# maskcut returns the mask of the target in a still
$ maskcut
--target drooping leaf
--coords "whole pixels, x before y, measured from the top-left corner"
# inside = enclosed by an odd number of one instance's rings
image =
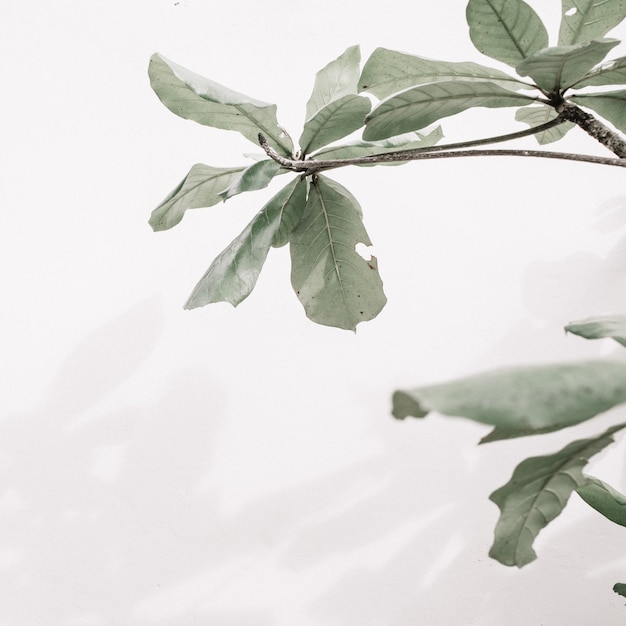
[[[470,31],[470,38],[477,49],[485,55],[515,67],[527,57],[537,51],[548,46],[548,36],[545,26],[534,10],[522,0],[469,0],[466,11],[466,16]]]
[[[626,584],[622,583],[616,583],[613,588],[613,591],[618,594],[624,597],[626,597]]]
[[[378,140],[421,129],[438,120],[461,112],[473,107],[486,107],[491,108],[526,105],[536,99],[503,88],[493,83],[464,81],[448,81],[424,85],[406,90],[380,103],[366,119],[366,128],[363,134],[364,140]]]
[[[607,484],[597,478],[586,475],[584,484],[576,489],[577,493],[586,503],[612,522],[622,526],[626,526],[626,496],[620,493]]]
[[[357,253],[355,247],[360,243],[370,246],[371,242],[363,225],[361,209],[357,201],[343,186],[323,176],[319,176],[311,185],[306,207],[302,218],[292,234],[290,245],[292,268],[291,280],[293,287],[309,318],[314,322],[344,329],[355,330],[358,323],[373,319],[382,309],[386,302],[375,257],[366,260]]]
[[[359,90],[370,92],[382,99],[411,87],[429,83],[454,80],[466,80],[489,81],[511,90],[528,89],[529,85],[522,82],[518,79],[498,70],[470,62],[450,62],[433,60],[377,47],[365,64],[359,82]]]
[[[603,92],[593,95],[578,95],[570,97],[572,101],[584,107],[590,108],[609,121],[618,129],[623,132],[626,132],[626,90],[620,90],[618,91]]]
[[[626,18],[626,0],[562,0],[562,18],[559,33],[558,46],[570,45],[590,40],[598,37],[602,37]]]
[[[217,168],[201,164],[195,164],[188,174],[174,190],[153,210],[149,222],[154,231],[166,230],[173,227],[181,221],[186,210],[203,207],[210,207],[222,201],[219,192],[236,180],[245,168],[241,167],[231,168]]]
[[[432,147],[443,138],[442,126],[438,126],[427,135],[414,132],[396,136],[385,140],[373,142],[357,141],[342,145],[325,148],[313,154],[313,159],[341,159],[383,154],[397,151]],[[398,165],[404,162],[388,163],[388,165]],[[377,165],[386,165],[384,162]]]
[[[306,186],[305,182],[295,179],[275,195],[257,214],[244,230],[213,262],[207,271],[195,287],[185,306],[186,310],[217,302],[228,302],[235,307],[250,294],[255,285],[270,248],[273,244],[281,226],[284,207],[293,201],[295,186]]]
[[[393,396],[393,416],[401,420],[408,416],[422,418],[432,411],[451,416],[463,417],[496,427],[480,443],[554,431],[585,421],[626,401],[626,363],[609,360],[594,360],[572,363],[502,368],[444,383],[410,390],[396,391]]]
[[[533,106],[521,108],[516,111],[515,120],[528,124],[531,128],[537,126],[544,124],[555,118],[557,114],[554,108],[546,105]],[[534,135],[540,145],[545,145],[560,140],[568,131],[576,126],[571,122],[563,122],[563,123],[538,133]]]
[[[303,154],[307,154],[346,136],[363,126],[365,119],[371,108],[371,103],[368,98],[355,95],[346,95],[324,106],[306,122],[299,143]]]
[[[159,98],[168,109],[179,116],[207,126],[238,132],[258,146],[258,133],[263,133],[273,147],[284,156],[292,156],[293,144],[288,134],[278,123],[276,117],[276,105],[259,101],[229,89],[164,58],[158,54],[153,54],[149,64],[149,74],[151,86]]]
[[[237,178],[225,189],[219,193],[220,198],[225,201],[230,198],[236,195],[244,192],[262,189],[268,186],[272,179],[279,173],[280,165],[275,161],[271,159],[258,161],[243,170],[238,178]]]
[[[299,222],[303,214],[307,199],[308,185],[309,187],[308,179],[303,180],[297,178],[285,189],[285,197],[280,199],[282,203],[282,213],[279,227],[274,236],[272,242],[272,246],[278,248],[284,246],[289,242],[292,233]]]
[[[611,316],[600,316],[572,322],[565,327],[566,332],[569,332],[587,339],[607,338],[611,338],[626,347],[626,315],[613,315]]]
[[[530,76],[540,88],[549,93],[553,93],[560,89],[563,90],[568,88],[578,80],[582,78],[595,66],[603,60],[611,49],[620,43],[614,39],[597,39],[573,45],[548,48],[543,49],[526,58],[516,69],[521,76]]]
[[[489,555],[504,565],[523,567],[537,557],[532,545],[539,532],[561,513],[567,503],[572,491],[582,486],[587,481],[581,472],[589,459],[613,442],[612,434],[626,427],[626,423],[611,427],[598,437],[574,441],[557,453],[527,459],[517,466],[509,482],[491,494],[490,499],[500,508],[501,514],[495,529],[495,538]]]
[[[588,86],[619,85],[626,84],[626,57],[620,57],[620,58],[610,61],[589,72],[586,76],[574,83],[571,87],[580,88]]]
[[[352,46],[336,59],[317,72],[311,97],[306,106],[306,120],[309,120],[325,106],[347,95],[357,94],[357,87],[360,71],[360,51],[359,46]]]

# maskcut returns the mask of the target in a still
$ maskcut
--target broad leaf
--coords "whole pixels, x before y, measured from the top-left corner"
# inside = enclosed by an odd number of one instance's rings
[[[180,183],[152,212],[149,222],[154,231],[166,230],[173,227],[181,221],[186,210],[212,206],[222,201],[219,193],[240,176],[244,168],[240,167],[234,168],[217,168],[201,164],[195,164],[187,175]]]
[[[485,107],[492,108],[524,105],[534,101],[535,99],[503,88],[491,82],[448,81],[425,85],[409,89],[380,103],[366,119],[366,128],[363,135],[364,140],[378,140],[420,129],[442,118],[454,115],[473,107]]]
[[[363,126],[365,119],[371,108],[371,103],[368,98],[355,95],[347,95],[326,105],[305,123],[299,142],[303,154],[307,154],[346,136]]]
[[[613,591],[618,594],[624,597],[626,597],[626,584],[620,583],[616,583],[613,588]]]
[[[281,226],[285,206],[292,202],[295,186],[306,187],[306,182],[295,179],[271,199],[253,219],[239,236],[215,259],[207,271],[195,287],[185,306],[186,309],[190,309],[224,301],[236,306],[250,294],[255,285],[270,248],[273,244]]]
[[[614,315],[612,316],[602,316],[590,318],[573,322],[564,327],[566,331],[580,336],[587,339],[609,338],[613,339],[622,345],[626,347],[626,315]]]
[[[490,498],[502,511],[495,530],[495,539],[489,555],[503,564],[520,568],[533,561],[537,557],[532,545],[539,532],[561,513],[567,503],[572,491],[582,486],[587,481],[581,472],[589,459],[613,442],[612,435],[626,426],[626,424],[620,424],[609,429],[598,437],[573,442],[555,454],[530,458],[519,464],[508,483],[491,494]]]
[[[587,75],[572,85],[572,87],[579,88],[590,86],[617,85],[618,84],[622,85],[626,83],[626,57],[620,57],[620,58],[610,61],[589,72]]]
[[[366,261],[354,249],[360,243],[370,246],[371,242],[363,225],[361,209],[355,198],[341,185],[320,175],[312,184],[303,217],[292,234],[290,246],[292,265],[291,279],[293,287],[309,318],[314,322],[344,329],[355,330],[358,323],[373,319],[382,309],[386,302],[375,256]]]
[[[155,53],[151,58],[149,66],[149,74],[151,86],[159,98],[168,109],[179,116],[207,126],[238,132],[251,141],[258,145],[258,134],[263,133],[270,143],[283,155],[290,157],[294,149],[290,137],[278,123],[276,117],[276,105],[265,103],[236,92],[182,67]]]
[[[618,129],[623,132],[626,132],[626,90],[604,92],[593,95],[579,95],[571,97],[572,101],[584,107],[590,108],[609,121]]]
[[[578,494],[586,503],[612,522],[622,526],[626,526],[626,497],[607,484],[597,478],[585,475],[585,483],[576,490]]]
[[[408,416],[422,418],[432,411],[451,416],[459,416],[496,427],[480,443],[554,431],[585,421],[626,401],[626,363],[608,360],[585,361],[587,362],[502,368],[449,382],[410,390],[396,391],[393,396],[393,416],[401,420]]]
[[[554,93],[558,90],[565,90],[588,73],[595,66],[603,60],[611,49],[620,43],[613,39],[602,39],[584,42],[580,44],[542,49],[529,57],[517,66],[516,71],[523,76],[530,76],[540,88],[549,93]]]
[[[466,16],[470,31],[470,37],[476,48],[485,55],[515,67],[528,56],[548,46],[548,35],[545,27],[538,15],[530,6],[521,0],[469,0],[466,11]]]
[[[626,16],[626,0],[562,0],[562,16],[559,34],[558,45],[570,45],[586,41],[603,36],[622,21]]]
[[[554,119],[557,115],[555,108],[545,105],[540,105],[521,108],[516,111],[515,120],[528,124],[531,128],[537,126],[544,124]],[[568,131],[575,127],[575,124],[571,122],[563,122],[563,123],[538,133],[534,135],[540,145],[545,145],[560,140]]]
[[[236,195],[244,192],[262,189],[268,186],[272,179],[279,173],[280,165],[275,161],[271,159],[266,159],[254,163],[241,172],[240,176],[219,194],[222,200],[226,200]]]
[[[289,242],[292,233],[302,217],[306,205],[308,188],[309,184],[307,179],[297,178],[285,188],[285,196],[278,198],[282,205],[281,221],[272,241],[272,246],[278,248],[284,246]]]
[[[455,80],[468,80],[489,81],[511,90],[528,89],[529,85],[501,71],[470,62],[449,62],[433,60],[382,48],[377,48],[366,62],[359,82],[359,91],[369,91],[381,99],[414,86],[435,82]]]
[[[360,51],[359,46],[352,46],[336,59],[327,65],[317,73],[312,94],[306,106],[306,120],[310,120],[314,115],[327,105],[347,95],[357,94],[357,87],[360,71]]]
[[[313,159],[344,159],[383,154],[397,151],[433,147],[443,136],[442,130],[439,125],[427,135],[414,132],[396,136],[385,140],[373,142],[357,141],[342,145],[325,148],[313,154]],[[404,162],[388,163],[379,163],[376,165],[398,165]]]

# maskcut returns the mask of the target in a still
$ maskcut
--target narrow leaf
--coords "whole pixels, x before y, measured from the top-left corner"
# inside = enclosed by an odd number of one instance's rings
[[[325,106],[347,95],[356,94],[360,70],[360,51],[359,46],[352,46],[336,59],[327,65],[317,73],[312,94],[306,106],[306,119],[309,120]]]
[[[151,86],[159,98],[168,109],[179,116],[207,126],[238,132],[258,146],[258,133],[263,133],[271,144],[283,155],[291,156],[293,149],[292,141],[285,131],[279,125],[276,118],[276,105],[259,101],[231,90],[166,59],[157,53],[150,58],[149,73]]]
[[[626,497],[607,484],[597,478],[585,475],[586,482],[576,490],[578,494],[586,503],[612,522],[622,526],[626,526]]]
[[[611,316],[599,316],[573,322],[565,326],[565,331],[588,339],[611,338],[626,347],[626,315],[613,315]]]
[[[326,105],[305,123],[299,142],[303,154],[307,154],[346,136],[364,125],[365,119],[371,108],[370,100],[365,97],[354,95],[347,95]]]
[[[626,16],[626,0],[562,0],[562,16],[559,34],[558,45],[570,45],[586,41],[603,36],[620,23]]]
[[[626,597],[626,584],[622,583],[616,583],[613,588],[613,591],[618,594],[624,597]]]
[[[532,545],[539,532],[561,513],[567,503],[572,491],[582,486],[586,480],[582,473],[584,467],[592,457],[613,442],[612,434],[626,427],[626,424],[620,424],[609,429],[598,437],[574,441],[557,453],[527,459],[518,465],[508,483],[491,494],[490,499],[500,508],[501,514],[495,529],[495,539],[489,555],[503,564],[521,568],[535,559],[536,555]]]
[[[611,49],[620,43],[612,38],[588,41],[575,45],[547,48],[539,51],[530,56],[517,66],[516,71],[523,76],[530,76],[540,88],[549,93],[554,93],[558,90],[565,90],[588,73],[595,66],[603,60]]]
[[[191,169],[189,173],[173,191],[153,210],[149,222],[154,231],[166,230],[173,227],[181,221],[186,210],[203,207],[209,207],[219,203],[222,199],[218,193],[239,177],[244,168],[240,167],[234,168],[217,168],[201,164],[195,164]]]
[[[254,288],[263,265],[281,225],[283,210],[285,206],[293,197],[294,186],[306,184],[297,179],[284,188],[269,201],[253,219],[244,230],[213,262],[207,271],[195,287],[189,299],[185,305],[185,309],[190,309],[224,301],[236,306],[246,298]]]
[[[485,55],[514,67],[530,55],[548,46],[548,36],[545,26],[534,10],[522,0],[469,0],[466,11],[466,16],[470,31],[470,38],[477,49]]]
[[[272,179],[279,173],[280,165],[275,161],[271,159],[266,159],[254,163],[242,171],[239,177],[235,180],[225,189],[219,193],[220,198],[224,201],[236,195],[244,192],[262,189],[268,186]]]
[[[546,105],[540,105],[521,108],[516,111],[515,120],[528,124],[531,128],[537,126],[544,124],[555,118],[557,114],[554,108]],[[560,140],[568,131],[576,126],[571,122],[564,122],[556,126],[540,132],[534,135],[540,145],[545,145]]]
[[[579,95],[571,97],[572,101],[582,106],[593,110],[610,122],[618,129],[623,132],[626,132],[626,90],[604,92],[593,95]]]
[[[434,60],[381,48],[377,48],[366,62],[359,82],[359,91],[369,91],[381,99],[414,86],[435,82],[455,80],[467,80],[489,81],[511,90],[528,89],[529,85],[501,71],[470,62],[450,62]]]
[[[626,57],[620,57],[620,58],[610,61],[594,69],[581,79],[573,84],[572,87],[580,88],[588,86],[593,86],[614,85],[618,84],[622,85],[626,83]]]
[[[572,363],[503,368],[463,378],[450,382],[408,390],[396,391],[393,396],[393,416],[401,420],[408,416],[422,418],[432,411],[451,416],[458,416],[494,426],[494,430],[480,441],[485,442],[555,431],[585,421],[626,401],[626,363],[608,360],[596,360]]]
[[[282,211],[280,225],[276,232],[272,241],[272,246],[278,248],[284,246],[289,242],[292,233],[299,222],[303,214],[307,199],[308,183],[308,179],[304,180],[297,178],[284,189],[285,196],[278,199],[282,204]]]
[[[534,99],[505,89],[493,83],[485,82],[449,81],[447,82],[433,83],[409,89],[380,103],[366,119],[366,128],[363,135],[364,140],[378,140],[420,129],[442,118],[454,115],[473,107],[485,107],[492,108],[524,105],[534,101]]]
[[[355,198],[341,185],[320,175],[312,185],[303,217],[292,234],[290,246],[292,265],[291,279],[293,287],[309,318],[314,322],[344,329],[355,330],[358,323],[373,319],[382,309],[386,302],[375,256],[366,261],[354,250],[359,243],[370,246],[371,242],[363,225],[361,209]]]

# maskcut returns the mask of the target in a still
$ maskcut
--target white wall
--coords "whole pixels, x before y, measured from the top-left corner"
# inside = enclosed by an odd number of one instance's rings
[[[147,62],[154,51],[238,90],[279,105],[279,119],[297,138],[315,71],[357,42],[366,58],[378,45],[440,59],[485,62],[468,41],[463,2],[259,1],[156,0],[69,2],[7,3],[0,11],[0,44],[3,54],[1,285],[0,560],[0,623],[10,626],[117,626],[121,624],[252,626],[470,625],[493,626],[624,624],[626,606],[610,587],[626,578],[623,530],[594,514],[573,497],[564,514],[535,542],[540,559],[521,571],[505,568],[486,557],[498,511],[486,498],[525,456],[554,451],[573,438],[595,433],[624,417],[624,408],[566,433],[476,447],[484,427],[440,416],[397,422],[389,416],[390,394],[396,387],[421,385],[500,365],[621,353],[608,344],[564,336],[562,325],[583,316],[626,311],[626,200],[621,169],[553,161],[467,159],[333,173],[360,198],[390,302],[381,315],[352,334],[308,323],[289,285],[287,249],[272,252],[254,294],[236,310],[224,304],[185,313],[181,305],[212,259],[242,228],[274,189],[238,197],[223,205],[192,212],[171,232],[153,234],[146,223],[152,209],[197,161],[215,165],[241,164],[254,147],[236,136],[177,119],[160,104],[148,86]],[[475,137],[492,114],[498,121],[484,132],[519,129],[508,111],[472,114],[443,123],[448,140]],[[592,462],[593,472],[625,489],[622,440]],[[602,154],[580,131],[561,147]],[[554,33],[559,11],[556,3],[545,16]]]

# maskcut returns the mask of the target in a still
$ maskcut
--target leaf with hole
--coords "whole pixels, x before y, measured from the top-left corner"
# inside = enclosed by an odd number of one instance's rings
[[[570,45],[591,40],[598,37],[602,37],[626,18],[626,0],[562,0],[562,15],[559,33],[558,46]]]
[[[587,339],[611,338],[626,347],[626,315],[611,315],[609,316],[601,316],[589,318],[569,323],[565,328],[566,332],[569,332]]]
[[[386,302],[375,256],[367,260],[356,253],[356,246],[360,243],[370,247],[371,242],[363,225],[361,209],[355,198],[341,184],[319,175],[311,185],[307,202],[302,218],[292,234],[290,244],[292,268],[291,279],[293,287],[309,318],[316,323],[352,330],[361,322],[370,320],[377,316]]]
[[[588,86],[621,85],[626,84],[626,57],[620,57],[599,66],[591,71],[584,77],[574,83],[571,87],[580,88]]]
[[[234,196],[245,192],[263,189],[267,187],[271,181],[280,172],[280,165],[275,161],[271,159],[267,159],[258,161],[243,170],[238,178],[233,181],[230,185],[219,194],[222,200],[225,201]]]
[[[556,118],[557,114],[554,108],[546,105],[540,105],[521,108],[516,111],[515,118],[516,120],[527,124],[531,127],[539,126],[548,122]],[[540,145],[545,145],[560,140],[568,131],[576,126],[571,122],[563,122],[563,123],[543,131],[538,132],[534,136]]]
[[[626,526],[626,497],[607,484],[597,478],[585,475],[586,482],[576,490],[578,494],[586,503],[612,522],[622,526]]]
[[[592,95],[577,95],[570,98],[573,102],[584,107],[590,108],[610,122],[618,129],[623,132],[626,132],[626,90],[620,90],[618,91],[603,92]]]
[[[495,529],[495,539],[488,555],[505,565],[522,567],[533,561],[537,556],[533,548],[533,543],[539,532],[562,512],[572,492],[586,483],[582,470],[592,457],[614,441],[612,435],[624,428],[626,424],[620,424],[610,428],[598,437],[574,441],[555,454],[529,458],[518,465],[508,483],[491,494],[490,498],[500,509],[501,513]]]

